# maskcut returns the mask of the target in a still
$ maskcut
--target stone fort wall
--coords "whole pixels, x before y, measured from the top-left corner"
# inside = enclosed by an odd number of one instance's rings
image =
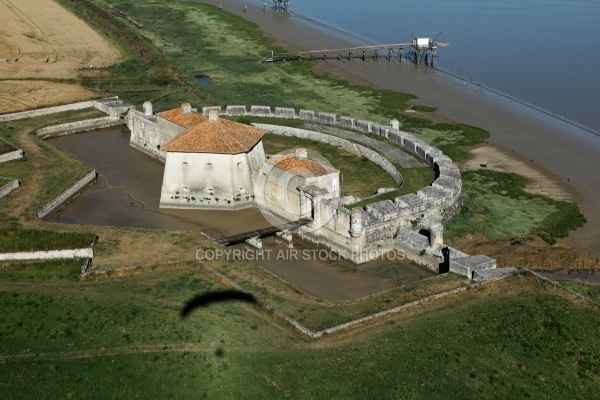
[[[412,260],[436,270],[442,257],[443,233],[442,220],[451,216],[459,210],[461,203],[462,184],[460,170],[451,160],[438,149],[400,129],[397,121],[391,121],[389,126],[363,119],[323,112],[302,109],[297,112],[292,108],[251,105],[249,110],[244,105],[231,105],[224,108],[220,106],[203,107],[202,112],[206,117],[212,109],[220,115],[231,116],[253,116],[298,119],[336,126],[376,135],[418,156],[435,171],[435,179],[433,183],[415,193],[369,204],[365,208],[357,207],[349,209],[335,202],[324,199],[313,199],[313,226],[301,228],[298,233],[306,239],[326,245],[335,250],[344,257],[356,263],[366,262],[391,249],[400,249]],[[352,142],[318,132],[273,125],[254,124],[273,133],[300,137],[327,143],[340,147],[356,155],[364,156],[381,166],[396,179],[400,186],[403,182],[401,174],[386,160],[377,153]],[[485,256],[470,256],[455,249],[447,248],[453,261],[449,263],[451,271],[472,277],[476,271],[495,268],[495,261]],[[160,141],[160,132],[153,133],[151,122],[145,114],[132,110],[129,114],[130,118],[147,120],[137,125],[150,124],[150,137],[132,131],[132,145],[161,159],[159,149],[153,149],[151,143]],[[127,124],[135,128],[135,122]]]
[[[457,212],[460,208],[462,187],[459,168],[438,149],[406,132],[400,131],[398,126],[386,126],[372,121],[303,109],[296,113],[296,109],[252,105],[249,110],[244,106],[227,106],[224,111],[221,106],[205,107],[201,111],[207,116],[210,110],[216,110],[220,114],[230,116],[255,116],[298,119],[317,122],[377,135],[415,154],[435,170],[436,178],[431,185],[420,190],[415,194],[407,194],[394,199],[371,203],[364,208],[358,207],[350,210],[336,203],[324,200],[313,203],[318,230],[301,229],[300,233],[307,239],[327,245],[356,262],[364,262],[383,252],[397,247],[400,242],[412,252],[418,254],[424,253],[439,257],[439,248],[443,243],[443,229],[441,221]],[[357,155],[364,155],[353,150],[359,146],[349,141],[339,142],[343,139],[317,132],[281,126],[254,124],[259,127],[275,133],[322,141],[341,147]],[[370,159],[380,165],[401,183],[401,176],[383,165],[382,160],[388,161],[373,151]],[[418,233],[419,229],[428,232],[428,237]]]

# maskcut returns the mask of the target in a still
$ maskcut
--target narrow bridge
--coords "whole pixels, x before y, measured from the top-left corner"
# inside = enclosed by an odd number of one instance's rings
[[[226,246],[226,247],[242,243],[251,238],[256,237],[262,238],[272,236],[279,232],[286,231],[294,231],[303,226],[305,226],[311,223],[313,219],[307,218],[303,218],[296,221],[280,225],[248,232],[241,234],[216,240],[216,243]]]

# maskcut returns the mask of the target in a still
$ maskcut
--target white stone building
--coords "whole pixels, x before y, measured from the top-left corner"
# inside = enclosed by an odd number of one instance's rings
[[[161,208],[229,209],[240,209],[255,205],[254,181],[265,160],[265,155],[261,139],[265,131],[251,126],[220,118],[215,110],[208,118],[181,132],[168,142],[163,148],[166,152],[166,158],[160,202]]]
[[[153,108],[151,102],[145,102],[143,106],[144,113],[134,110],[130,110],[128,114],[127,123],[128,127],[131,132],[130,144],[135,147],[147,153],[164,161],[166,157],[164,146],[178,134],[189,128],[207,120],[205,116],[198,114],[196,109],[193,109],[189,103],[183,103],[180,108],[169,110],[155,114],[153,112]]]
[[[340,198],[339,170],[308,157],[307,149],[299,148],[293,153],[273,156],[266,161],[262,169],[262,173],[258,180],[257,194],[259,207],[265,211],[270,212],[274,217],[288,221],[293,221],[302,218],[313,218],[313,203],[304,189],[314,187],[322,189],[323,194],[322,198],[331,200]]]

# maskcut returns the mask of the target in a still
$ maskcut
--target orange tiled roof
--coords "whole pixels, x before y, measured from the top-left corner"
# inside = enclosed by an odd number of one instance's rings
[[[205,116],[194,112],[190,112],[183,114],[181,108],[170,110],[155,114],[162,118],[170,121],[185,128],[189,128],[207,120]]]
[[[314,160],[306,158],[296,158],[295,154],[280,155],[274,156],[267,160],[268,163],[299,176],[307,178],[326,175],[333,173],[339,172],[339,171],[331,167],[322,164]]]
[[[224,119],[207,120],[180,133],[165,145],[164,150],[174,152],[194,152],[228,154],[235,154],[247,152],[255,146],[261,139],[266,131],[247,125]]]

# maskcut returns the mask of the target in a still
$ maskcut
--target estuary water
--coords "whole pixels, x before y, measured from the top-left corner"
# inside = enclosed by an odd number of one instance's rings
[[[464,0],[428,0],[410,1],[388,0],[290,0],[290,10],[356,35],[357,43],[391,43],[410,42],[413,33],[437,39],[451,45],[438,50],[438,68],[485,85],[596,130],[600,132],[600,81],[598,70],[600,63],[600,0],[504,0],[500,1]]]

